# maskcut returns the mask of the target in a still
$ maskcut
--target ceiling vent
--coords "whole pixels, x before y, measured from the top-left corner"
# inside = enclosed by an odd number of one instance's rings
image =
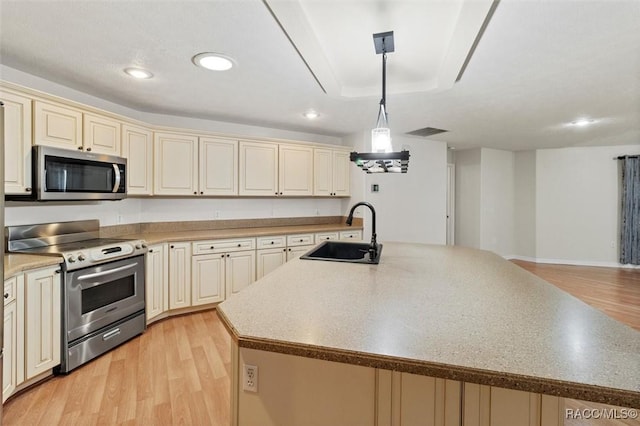
[[[405,133],[413,136],[427,137],[446,132],[449,130],[445,130],[431,127],[427,127],[409,132]]]

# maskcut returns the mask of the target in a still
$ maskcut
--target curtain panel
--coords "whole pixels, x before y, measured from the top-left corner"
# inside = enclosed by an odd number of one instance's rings
[[[620,242],[620,263],[627,264],[640,265],[640,156],[628,156],[620,159],[622,171],[621,211]]]

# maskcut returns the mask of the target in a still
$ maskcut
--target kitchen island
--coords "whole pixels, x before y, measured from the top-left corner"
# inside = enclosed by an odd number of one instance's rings
[[[232,336],[232,416],[236,424],[295,424],[305,412],[319,424],[329,421],[339,424],[398,424],[411,424],[410,419],[430,416],[435,424],[472,424],[549,425],[563,423],[562,396],[626,407],[640,408],[640,333],[612,319],[566,293],[492,253],[468,248],[392,243],[385,243],[380,264],[370,265],[304,260],[288,263],[218,306],[219,314]],[[258,366],[258,393],[243,390],[243,364]]]

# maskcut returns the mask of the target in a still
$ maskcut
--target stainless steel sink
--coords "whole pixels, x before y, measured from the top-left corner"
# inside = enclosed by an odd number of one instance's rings
[[[364,243],[358,243],[338,241],[326,241],[300,257],[301,259],[331,261],[370,264],[378,264],[380,259],[382,248],[382,244],[376,244],[377,248],[377,255],[371,260],[369,252],[370,244]]]

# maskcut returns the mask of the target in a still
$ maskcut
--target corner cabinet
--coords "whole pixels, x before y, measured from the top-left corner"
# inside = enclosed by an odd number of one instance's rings
[[[168,244],[156,244],[149,247],[146,257],[145,293],[146,303],[146,316],[147,322],[157,317],[169,309],[168,266]]]
[[[25,357],[26,363],[25,367],[26,379],[32,378],[51,369],[60,364],[61,350],[61,283],[59,267],[55,267],[25,272]]]
[[[25,97],[10,92],[0,91],[0,99],[4,104],[4,133],[5,195],[29,195],[32,191],[31,159],[32,129],[32,101]]]
[[[127,190],[129,195],[151,195],[153,191],[153,135],[150,130],[140,127],[125,124],[122,127],[122,156],[127,159]]]

